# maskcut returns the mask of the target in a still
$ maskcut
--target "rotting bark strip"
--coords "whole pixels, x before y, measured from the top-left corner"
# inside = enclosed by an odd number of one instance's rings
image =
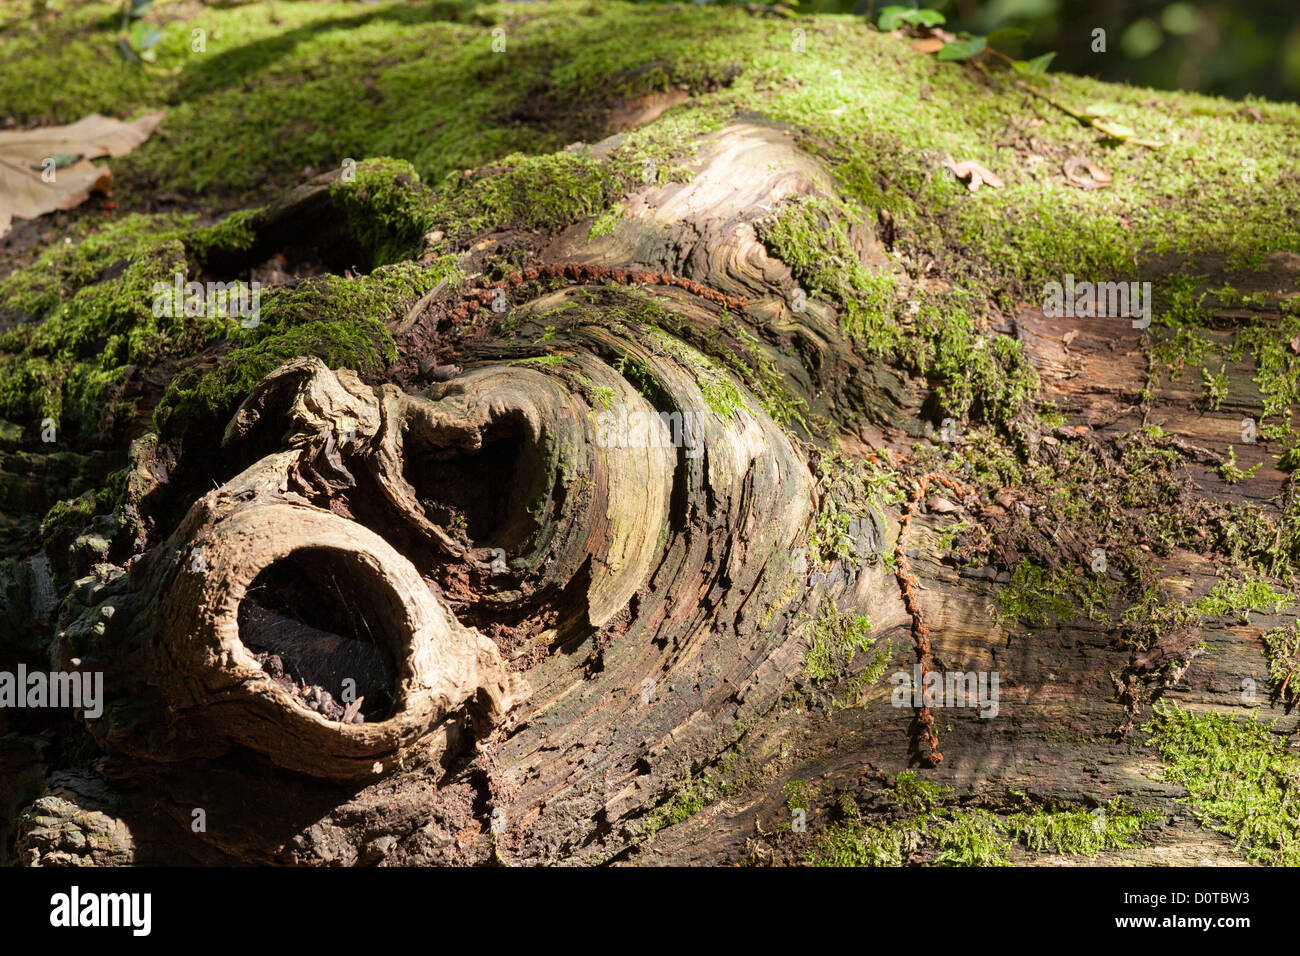
[[[489,304],[499,294],[528,282],[543,280],[563,280],[586,283],[607,281],[627,285],[663,285],[674,286],[698,297],[741,313],[749,306],[746,297],[728,295],[690,279],[659,271],[625,269],[575,263],[564,264],[531,266],[511,273],[502,282],[492,285],[485,284],[462,294],[460,302],[451,312],[452,319],[465,321],[477,307]]]
[[[907,534],[910,524],[931,482],[943,485],[962,498],[968,493],[948,477],[927,472],[917,480],[900,521],[900,529],[895,548],[895,574],[900,586],[905,606],[912,620],[912,631],[922,687],[927,674],[933,672],[931,643],[929,629],[922,614],[917,597],[919,582],[913,571],[906,549]],[[914,748],[926,766],[935,767],[943,761],[932,713],[922,690],[921,703],[916,712]]]

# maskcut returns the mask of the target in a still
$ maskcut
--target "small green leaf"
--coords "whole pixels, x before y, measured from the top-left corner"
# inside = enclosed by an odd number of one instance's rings
[[[152,4],[153,0],[131,0],[130,7],[130,16],[133,18],[139,18],[146,12]]]
[[[916,9],[900,5],[891,5],[881,9],[877,22],[878,28],[883,32],[890,32],[903,23],[927,27],[937,26],[946,22],[945,16],[937,10],[927,9]]]
[[[947,18],[938,10],[926,9],[920,9],[911,12],[905,19],[910,23],[926,27],[932,27],[944,24]]]
[[[152,27],[142,22],[137,21],[132,26],[130,33],[131,42],[136,51],[141,54],[158,43],[162,35]]]
[[[1027,62],[1028,72],[1032,74],[1040,74],[1046,72],[1056,54],[1054,50],[1034,58]]]
[[[889,32],[898,27],[903,20],[903,16],[912,11],[908,8],[900,5],[892,5],[882,8],[877,21],[878,28],[884,32]]]
[[[986,39],[982,37],[971,37],[971,38],[947,43],[937,54],[937,59],[947,61],[964,60],[981,52],[986,47]]]

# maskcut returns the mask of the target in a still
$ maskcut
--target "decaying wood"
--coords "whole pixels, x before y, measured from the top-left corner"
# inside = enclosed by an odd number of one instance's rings
[[[1189,706],[1237,706],[1240,677],[1264,678],[1257,636],[1283,616],[1198,633],[1210,650],[1190,658],[1179,636],[1137,658],[1088,621],[1027,631],[1005,628],[989,614],[998,573],[943,564],[933,543],[947,513],[967,506],[965,489],[949,484],[954,503],[932,499],[929,474],[880,537],[898,566],[867,565],[855,578],[813,586],[794,560],[819,503],[811,453],[765,412],[751,386],[689,345],[739,326],[813,418],[828,422],[844,447],[905,453],[925,430],[919,386],[885,364],[868,366],[847,345],[832,307],[814,301],[797,314],[786,305],[793,273],[760,243],[755,225],[794,197],[835,195],[830,174],[783,129],[753,116],[703,138],[691,181],[634,189],[611,233],[591,239],[589,221],[561,231],[529,251],[539,261],[502,282],[434,289],[394,329],[403,352],[388,381],[372,383],[313,359],[295,360],[267,376],[234,414],[220,452],[238,467],[220,486],[185,501],[179,519],[126,568],[101,567],[84,585],[55,642],[55,666],[111,674],[106,718],[86,725],[107,756],[92,779],[67,781],[61,799],[111,815],[94,821],[100,862],[485,863],[740,861],[751,857],[750,839],[786,816],[782,786],[793,778],[853,789],[885,768],[921,763],[934,780],[978,799],[1010,790],[1096,803],[1121,795],[1170,808],[1170,823],[1141,859],[1170,862],[1226,857],[1227,839],[1200,831],[1146,755],[1112,734],[1129,700],[1150,703],[1146,677],[1168,659],[1187,666],[1162,693]],[[260,665],[248,645],[283,651],[238,612],[268,567],[320,558],[395,665],[389,714],[357,724],[308,711]],[[1001,720],[891,706],[889,685],[870,687],[860,707],[815,709],[796,693],[806,652],[802,627],[826,593],[865,612],[896,669],[1002,671]],[[1141,422],[1135,398],[1146,378],[1135,331],[1098,321],[1067,341],[1070,323],[1027,312],[1012,323],[1053,393],[1081,404],[1098,439]],[[739,749],[755,772],[752,787],[645,842],[647,818],[700,769]],[[664,440],[621,448],[599,440],[600,413],[614,407],[660,427],[660,413],[696,415],[695,446]],[[1186,415],[1186,396],[1164,392],[1158,408],[1188,447],[1228,436],[1227,423]],[[1215,572],[1206,557],[1178,552],[1166,560],[1164,585],[1173,593],[1203,593]],[[23,816],[18,844],[34,860],[52,861],[65,812]],[[307,185],[263,215],[261,243],[319,207],[324,182]],[[474,331],[474,316],[499,291],[508,297],[519,343],[549,335],[545,350]],[[168,467],[159,450],[140,445],[132,456],[141,499],[166,487]],[[435,306],[470,331],[427,362]],[[0,758],[26,780],[43,780],[38,749],[12,746]],[[850,236],[864,265],[888,264],[867,224]],[[721,411],[704,394],[721,374],[745,399]],[[1282,476],[1267,465],[1241,489],[1263,501]],[[280,639],[351,640],[299,620]],[[668,330],[626,318],[649,302],[673,317]],[[29,806],[39,786],[5,792],[13,807]],[[189,827],[193,807],[205,808],[207,832]],[[1293,721],[1264,699],[1256,709]]]

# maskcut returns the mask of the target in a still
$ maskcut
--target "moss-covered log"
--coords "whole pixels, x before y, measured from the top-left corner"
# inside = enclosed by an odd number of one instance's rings
[[[1298,109],[1260,107],[935,61],[857,19],[579,3],[476,7],[276,3],[204,11],[242,39],[193,61],[174,42],[190,24],[163,22],[167,89],[124,83],[121,95],[141,109],[171,97],[171,129],[123,164],[127,213],[107,224],[81,219],[69,244],[23,225],[0,282],[0,486],[6,490],[0,573],[0,668],[104,673],[102,714],[0,709],[0,838],[12,859],[36,862],[685,863],[1295,862],[1291,736],[1300,652],[1291,596],[1300,550],[1293,411],[1300,361]],[[338,157],[286,122],[294,87],[272,53],[285,41],[383,104],[430,83],[443,98],[423,113],[357,107],[335,91]],[[234,98],[264,120],[287,161],[255,176],[265,142],[233,165],[217,119],[209,165],[191,156],[187,130]],[[155,283],[259,282],[260,314],[157,314]],[[1052,104],[1101,100],[1160,148],[1106,139]],[[1049,283],[1124,282],[1124,315],[1095,288],[1052,315]],[[47,42],[46,57],[77,56],[94,28],[72,15]],[[157,185],[195,190],[198,216],[145,209]],[[973,191],[952,173],[973,158],[1004,182]],[[1113,174],[1106,189],[1071,184],[1079,155]],[[423,53],[432,41],[466,47],[434,65]],[[37,96],[30,119],[65,117]],[[365,53],[347,37],[399,40]],[[492,60],[492,29],[508,37],[504,60]],[[93,76],[109,83],[120,66],[97,61]],[[33,92],[6,75],[0,93]],[[935,698],[909,683],[937,679]]]

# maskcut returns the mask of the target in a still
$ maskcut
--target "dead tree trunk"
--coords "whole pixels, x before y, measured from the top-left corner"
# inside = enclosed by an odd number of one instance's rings
[[[1074,534],[1035,487],[976,483],[946,462],[926,379],[856,351],[830,298],[792,304],[797,276],[762,240],[766,222],[794,202],[839,200],[831,172],[783,126],[752,116],[702,138],[690,181],[630,189],[613,230],[593,239],[589,220],[549,232],[489,231],[462,247],[463,282],[442,284],[393,325],[400,359],[382,374],[363,377],[305,357],[267,375],[231,418],[219,445],[136,443],[127,501],[147,518],[142,547],[124,566],[98,565],[59,614],[53,668],[105,672],[109,693],[78,773],[47,773],[49,741],[12,733],[1,752],[14,854],[23,862],[545,863],[799,861],[803,836],[770,833],[788,819],[789,780],[817,783],[812,830],[833,818],[836,790],[864,797],[910,766],[974,806],[1004,807],[1009,792],[1091,808],[1118,796],[1166,814],[1138,860],[1231,859],[1230,840],[1199,828],[1158,775],[1152,749],[1124,731],[1162,694],[1191,707],[1241,707],[1243,678],[1268,683],[1258,635],[1289,618],[1253,616],[1248,626],[1204,625],[1204,652],[1163,644],[1175,669],[1153,667],[1112,629],[1085,620],[1025,626],[995,620],[990,607],[1022,556],[1052,554],[1059,568],[1086,567],[1095,542]],[[1215,479],[1227,414],[1196,416],[1193,397],[1166,389],[1138,408],[1148,369],[1131,326],[1095,336],[1027,307],[986,333],[1019,338],[1044,380],[1045,395],[1076,410],[1066,426],[1013,425],[1026,461],[1046,467],[1072,456],[1094,462],[1100,494],[1120,437],[1156,410],[1193,482],[1169,508],[1202,508],[1272,498],[1288,477],[1269,466],[1231,487]],[[892,683],[862,681],[870,653],[843,662],[833,682],[808,676],[811,636],[828,615],[865,614],[886,672],[1000,672],[999,718],[891,704]],[[846,575],[825,550],[834,440],[847,473],[871,460],[896,471],[902,504],[855,493],[864,548]],[[1204,594],[1215,576],[1212,559],[1177,545],[1159,556],[1164,593]],[[260,239],[313,228],[328,176],[261,214]],[[853,268],[891,269],[875,223],[852,223]],[[223,479],[205,488],[175,480],[188,463],[219,458]],[[515,268],[482,276],[482,262],[505,251]],[[937,542],[956,517],[964,521],[955,550]],[[1295,270],[1278,261],[1271,277],[1293,283]],[[985,559],[971,567],[953,555],[964,549]]]

